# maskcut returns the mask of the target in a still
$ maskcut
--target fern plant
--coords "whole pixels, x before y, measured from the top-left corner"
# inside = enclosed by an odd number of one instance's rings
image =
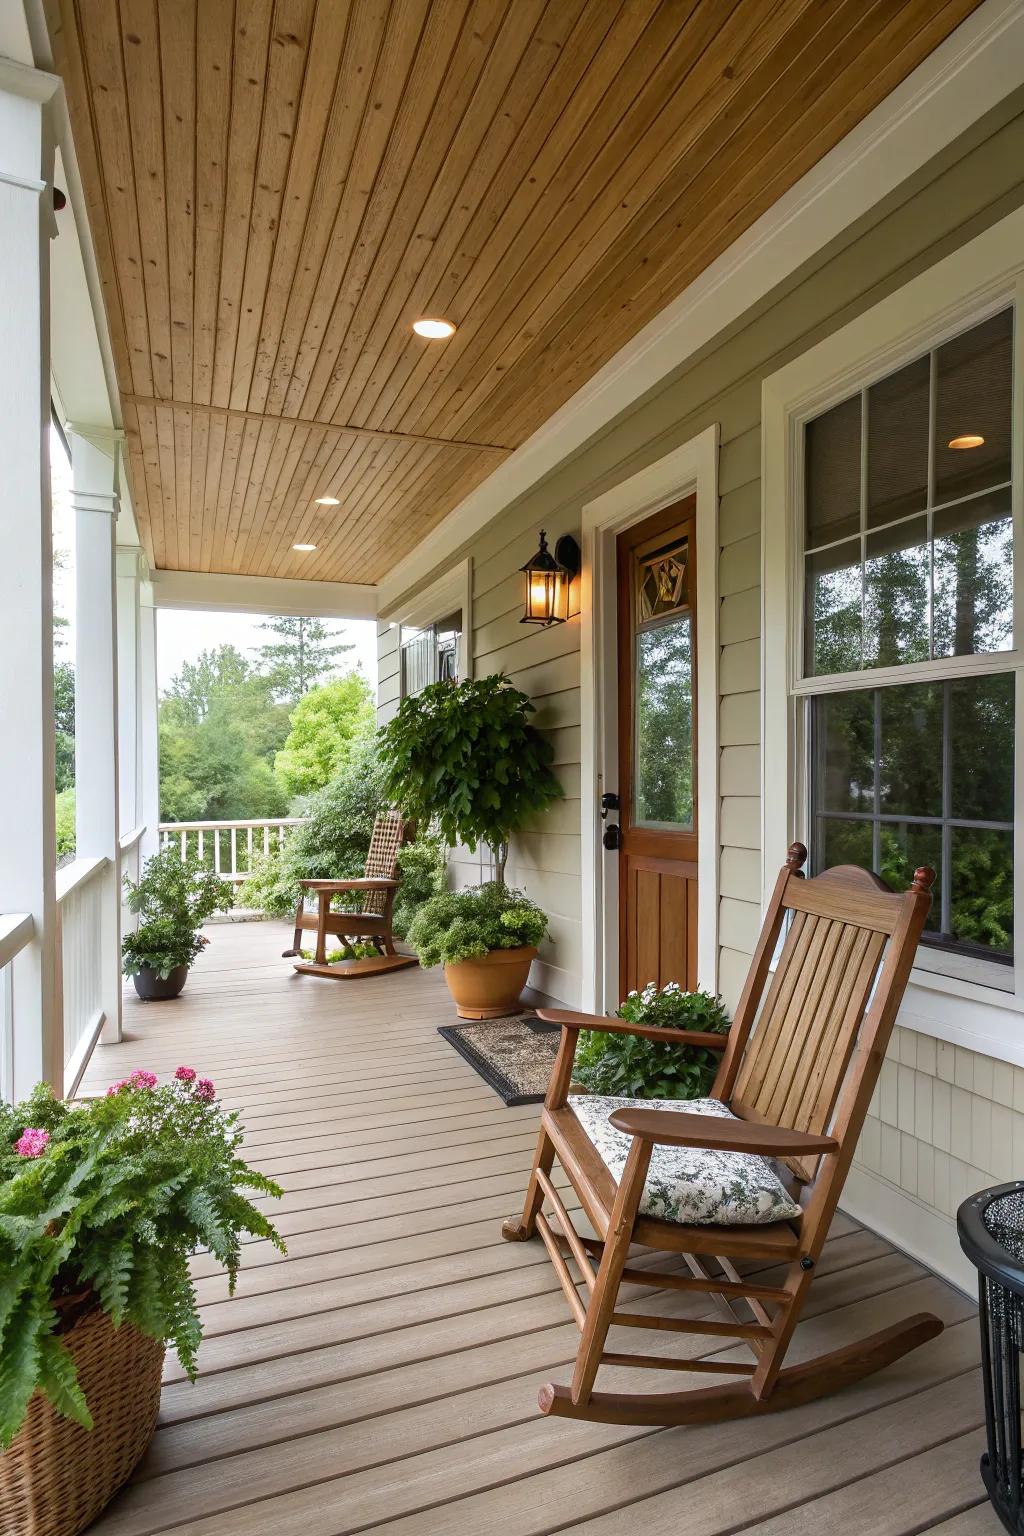
[[[633,1035],[580,1031],[573,1069],[574,1079],[592,1092],[614,1096],[660,1099],[696,1099],[708,1095],[720,1060],[720,1053],[700,1047],[682,1046],[673,1041],[657,1042]],[[659,990],[652,982],[641,991],[631,991],[616,1012],[618,1017],[639,1024],[708,1033],[727,1032],[731,1023],[720,999],[702,990],[685,992],[674,982]]]
[[[0,1450],[8,1447],[22,1425],[32,1393],[38,1388],[60,1413],[89,1428],[92,1417],[61,1335],[62,1318],[96,1307],[108,1314],[116,1328],[128,1321],[145,1334],[173,1346],[186,1373],[194,1380],[201,1329],[187,1260],[198,1247],[207,1247],[226,1269],[233,1292],[244,1232],[285,1249],[276,1229],[242,1191],[279,1196],[280,1186],[247,1166],[238,1152],[243,1136],[236,1112],[227,1113],[217,1101],[214,1085],[189,1067],[179,1067],[172,1082],[160,1086],[152,1073],[137,1071],[96,1100],[69,1106],[43,1084],[20,1106],[0,1105]]]

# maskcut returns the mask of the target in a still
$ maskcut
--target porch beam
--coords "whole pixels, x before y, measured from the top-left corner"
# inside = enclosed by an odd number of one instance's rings
[[[115,541],[119,499],[117,485],[117,443],[111,431],[71,423],[72,499],[76,520],[76,857],[107,859],[100,881],[101,915],[100,995],[105,1021],[102,1039],[109,1042],[121,1039],[118,659]]]
[[[140,791],[139,818],[145,829],[140,849],[143,860],[159,851],[160,792],[159,780],[157,633],[157,615],[151,582],[145,581],[140,585],[139,631],[138,743]]]
[[[157,608],[197,610],[344,619],[368,619],[377,617],[377,589],[372,585],[184,571],[157,570],[152,572],[154,603]]]
[[[50,339],[49,335],[50,241],[55,231],[52,203],[53,147],[47,105],[60,84],[54,76],[4,60],[0,77],[0,359],[0,460],[3,464],[5,514],[0,520],[0,653],[6,660],[0,700],[0,802],[7,807],[0,870],[0,911],[30,917],[32,938],[12,961],[12,1093],[20,1099],[42,1078],[60,1091],[63,1083],[63,1037],[56,975],[59,958],[57,938],[54,757],[52,539],[49,457]]]

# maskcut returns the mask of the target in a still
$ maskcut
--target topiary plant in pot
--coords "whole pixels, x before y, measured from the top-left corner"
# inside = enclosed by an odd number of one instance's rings
[[[457,1005],[458,1017],[473,1019],[496,1017],[509,1013],[517,1004],[539,944],[547,933],[547,918],[543,911],[523,894],[492,881],[479,887],[437,894],[419,909],[408,934],[423,967],[444,964],[446,979]]]
[[[136,883],[125,877],[126,906],[141,919],[135,932],[125,934],[122,943],[122,968],[125,975],[133,978],[136,991],[144,1001],[177,998],[185,984],[190,966],[209,941],[198,930],[215,911],[227,911],[234,901],[231,883],[222,880],[193,853],[182,859],[176,849],[168,848],[146,860],[141,880]]]
[[[435,826],[448,848],[461,844],[473,852],[481,841],[490,847],[495,863],[495,887],[503,889],[511,836],[563,793],[551,766],[552,746],[530,721],[535,706],[503,676],[496,674],[482,678],[433,684],[402,700],[396,716],[382,729],[378,740],[386,795],[422,827]],[[459,961],[446,962],[446,977],[462,1017],[494,1017],[514,1012],[536,951],[534,939],[515,944],[485,944],[470,957],[475,976],[492,971],[490,1002],[473,1004],[457,990],[466,976]],[[415,947],[418,918],[408,936]],[[485,904],[484,886],[474,900]],[[518,965],[513,963],[512,950],[519,950]]]

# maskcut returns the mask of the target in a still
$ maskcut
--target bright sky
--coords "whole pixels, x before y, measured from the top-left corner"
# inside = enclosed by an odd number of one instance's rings
[[[158,679],[161,692],[165,690],[186,661],[194,661],[202,651],[230,643],[244,653],[251,654],[263,643],[274,638],[261,630],[262,615],[173,610],[160,610],[158,617]],[[51,475],[53,506],[54,548],[63,555],[63,565],[54,572],[54,610],[69,620],[69,628],[63,632],[67,642],[61,653],[69,659],[74,656],[74,517],[71,505],[71,468],[57,435],[51,428]],[[372,620],[331,623],[329,627],[338,639],[353,646],[353,650],[337,658],[339,672],[358,664],[375,690],[377,679],[376,625]]]

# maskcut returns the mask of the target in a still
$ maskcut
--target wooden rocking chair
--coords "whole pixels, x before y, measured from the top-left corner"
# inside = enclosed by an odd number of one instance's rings
[[[294,968],[298,973],[344,979],[386,973],[418,964],[416,957],[397,953],[392,930],[393,901],[400,882],[397,854],[412,829],[394,809],[375,819],[363,877],[345,880],[307,879],[301,881],[302,890],[317,894],[317,913],[306,913],[304,897],[298,902],[292,948],[283,952],[284,959],[300,956],[302,935],[304,931],[316,931],[315,959],[310,963],[298,959]],[[371,943],[378,951],[377,955],[328,965],[326,946],[328,935]],[[332,901],[341,894],[362,898],[353,910],[333,910]]]
[[[502,1236],[513,1242],[541,1234],[582,1335],[571,1386],[545,1384],[538,1399],[544,1413],[612,1423],[659,1425],[713,1422],[796,1406],[874,1373],[943,1331],[939,1318],[921,1313],[859,1342],[793,1367],[781,1368],[842,1191],[930,905],[933,870],[917,869],[911,889],[899,896],[872,873],[842,865],[806,881],[800,873],[807,850],[794,843],[776,884],[729,1035],[698,1034],[561,1011],[541,1011],[540,1018],[563,1026],[522,1216],[505,1222]],[[672,1109],[624,1107],[610,1114],[610,1126],[632,1138],[618,1183],[567,1101],[578,1032],[584,1029],[627,1033],[725,1051],[711,1092],[737,1119]],[[640,1209],[652,1157],[659,1146],[750,1153],[775,1160],[800,1215],[762,1225],[685,1225],[644,1215]],[[745,1341],[754,1363],[605,1352],[606,1335],[613,1324]],[[683,1392],[624,1395],[593,1390],[602,1364],[692,1371],[744,1378]],[[635,1314],[618,1308],[622,1282],[711,1295],[725,1310],[726,1321]],[[556,1155],[599,1241],[579,1236],[550,1177]],[[630,1246],[684,1255],[690,1275],[629,1266]],[[744,1279],[736,1264],[786,1266],[781,1284]],[[771,964],[787,916],[791,920],[773,976]],[[585,1288],[582,1297],[566,1261],[577,1265]],[[712,1273],[703,1256],[716,1258],[720,1273]],[[542,1210],[546,1198],[561,1231]]]

